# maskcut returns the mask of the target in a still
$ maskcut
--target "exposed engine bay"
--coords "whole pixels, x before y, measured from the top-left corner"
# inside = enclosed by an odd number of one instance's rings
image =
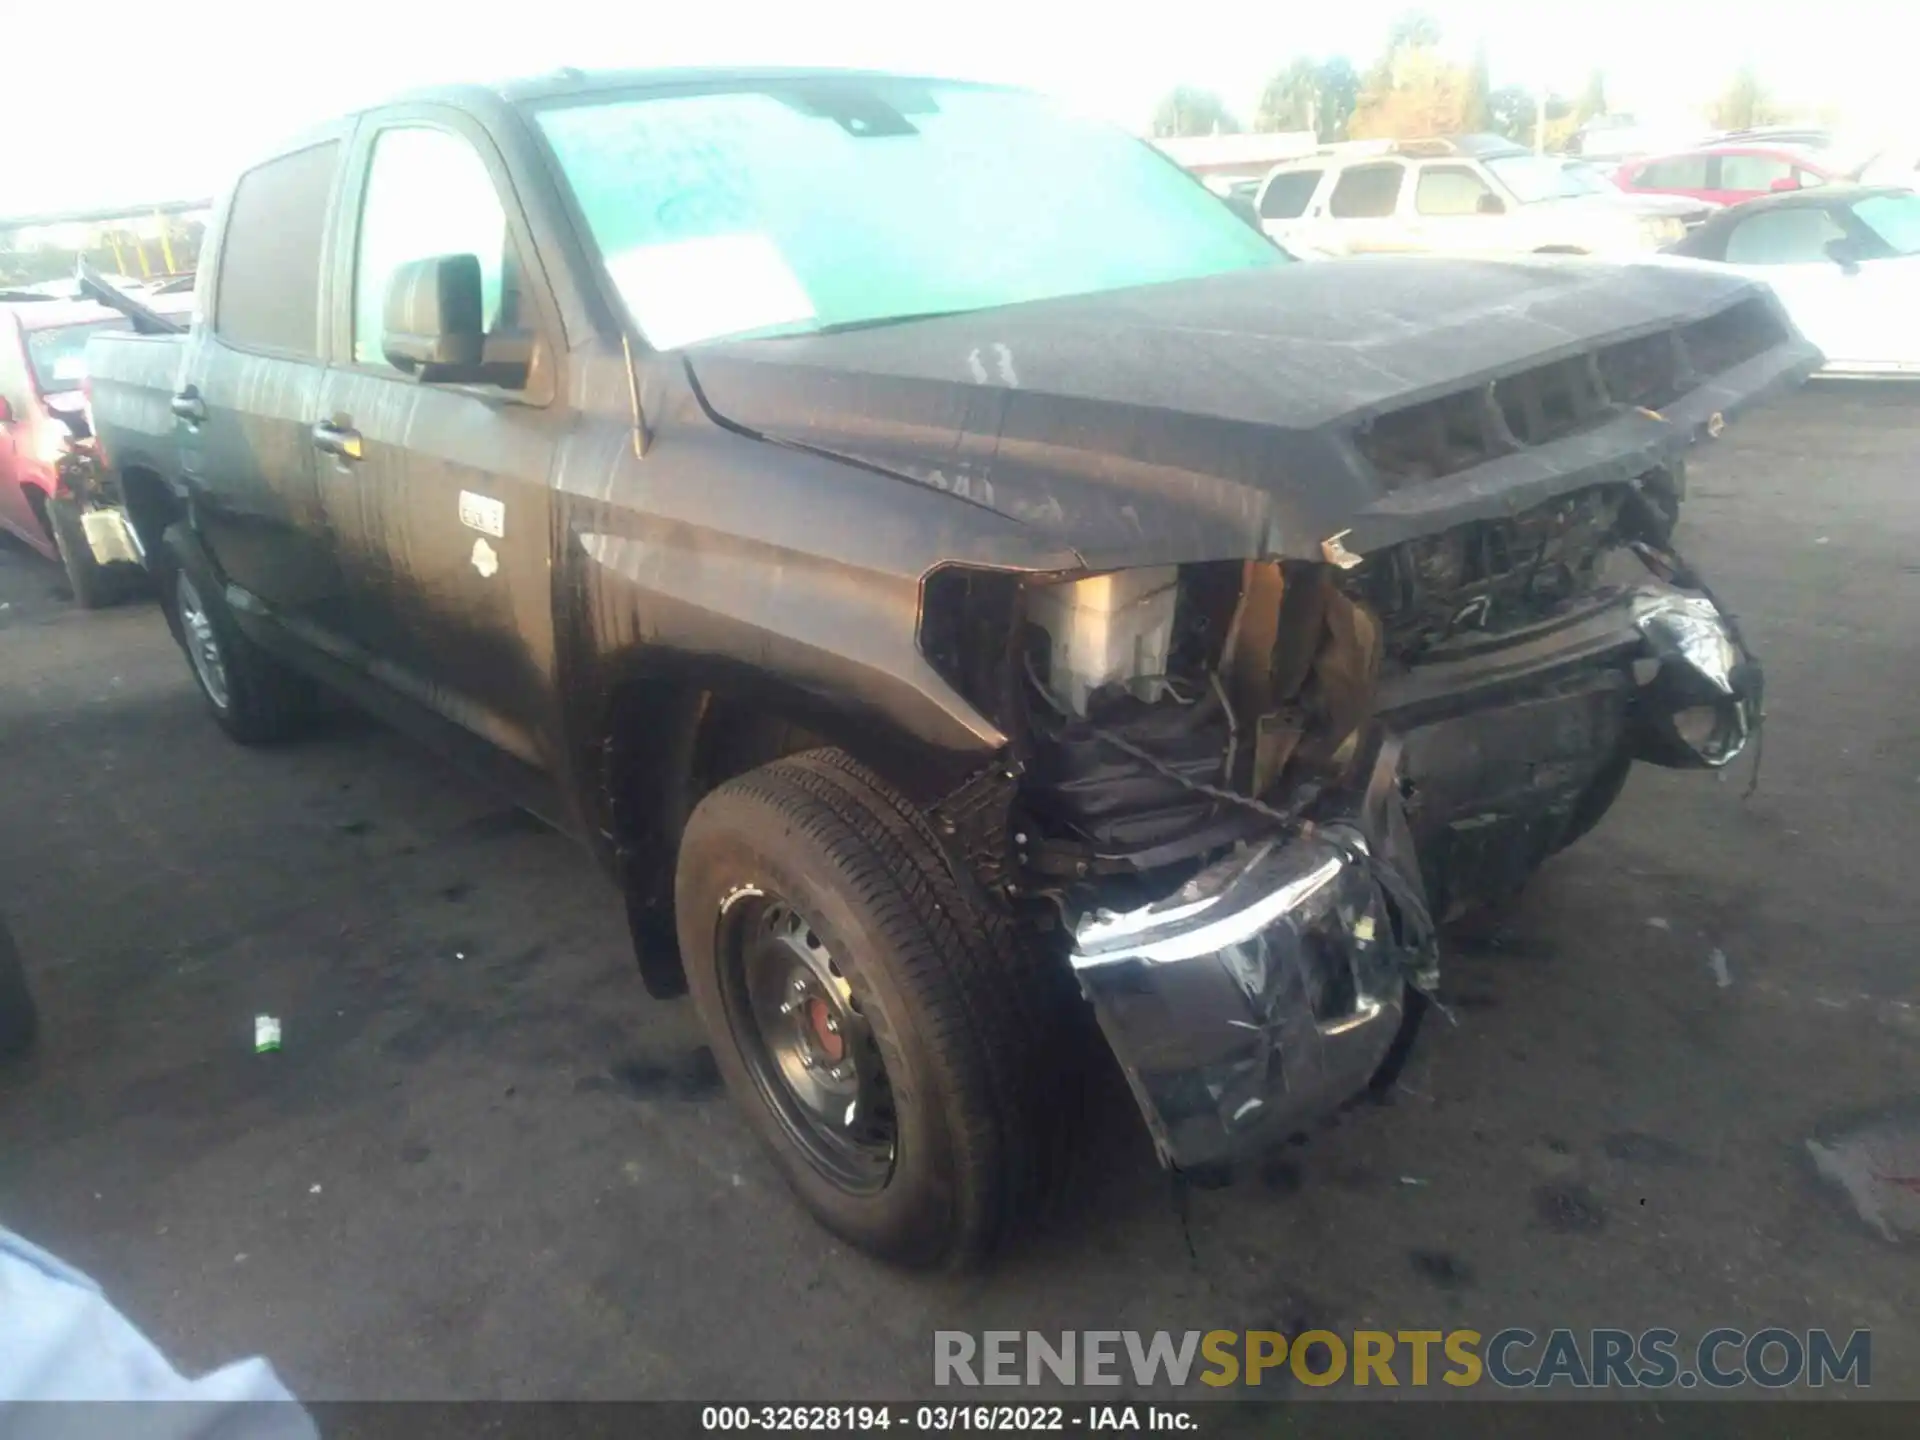
[[[1165,1161],[1183,1167],[1233,1157],[1254,1134],[1287,1133],[1366,1087],[1438,978],[1437,921],[1516,890],[1540,863],[1593,826],[1618,794],[1632,760],[1714,769],[1734,759],[1760,724],[1760,675],[1730,619],[1665,543],[1679,476],[1663,472],[1632,483],[1596,484],[1497,520],[1476,521],[1360,557],[1329,536],[1322,561],[1256,561],[1151,567],[1023,585],[1003,618],[1015,634],[1002,696],[1025,764],[996,805],[948,816],[987,881],[1068,939],[1069,959],[1134,1087]],[[993,815],[1005,815],[1007,852],[994,855]]]

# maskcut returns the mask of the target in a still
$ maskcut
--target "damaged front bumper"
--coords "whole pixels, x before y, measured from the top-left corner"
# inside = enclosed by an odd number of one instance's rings
[[[1492,651],[1471,664],[1475,685],[1450,687],[1393,717],[1374,732],[1362,787],[1322,799],[1302,833],[1242,845],[1154,903],[1120,912],[1092,909],[1074,925],[1070,962],[1140,1105],[1163,1163],[1185,1170],[1244,1158],[1325,1118],[1383,1078],[1411,1035],[1410,1014],[1439,981],[1432,909],[1405,797],[1429,785],[1444,796],[1449,781],[1484,808],[1422,833],[1420,845],[1449,862],[1466,858],[1453,829],[1486,833],[1490,816],[1522,827],[1526,854],[1507,857],[1516,876],[1568,839],[1593,788],[1635,759],[1677,767],[1720,768],[1738,755],[1761,725],[1761,672],[1731,620],[1682,563],[1664,554],[1645,556],[1656,577],[1533,650]],[[1503,766],[1532,794],[1508,795]],[[1487,719],[1513,719],[1514,734],[1485,729]],[[1565,743],[1577,762],[1552,758],[1553,743]],[[1452,879],[1455,899],[1472,888]]]
[[[1292,837],[1246,845],[1194,876],[1162,901],[1121,913],[1098,909],[1079,918],[1070,961],[1140,1104],[1163,1162],[1182,1169],[1223,1162],[1287,1137],[1361,1092],[1381,1069],[1405,1023],[1411,989],[1430,989],[1437,978],[1437,951],[1400,802],[1396,744],[1377,741],[1365,789],[1318,807],[1319,820]]]

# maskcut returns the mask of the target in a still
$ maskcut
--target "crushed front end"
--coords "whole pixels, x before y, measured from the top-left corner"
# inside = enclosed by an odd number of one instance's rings
[[[1384,476],[1385,503],[1319,544],[1320,554],[1048,576],[951,569],[928,577],[921,642],[932,663],[992,714],[1011,739],[1008,761],[943,807],[939,820],[960,854],[1071,966],[1133,1088],[1164,1162],[1183,1168],[1236,1159],[1340,1109],[1399,1059],[1422,997],[1439,985],[1438,924],[1514,891],[1550,856],[1593,827],[1619,793],[1633,762],[1718,769],[1739,755],[1762,723],[1762,675],[1733,618],[1671,548],[1687,442],[1720,432],[1722,399],[1668,338],[1549,365],[1356,426],[1354,456]],[[1695,359],[1735,368],[1774,340],[1729,334],[1726,322],[1696,338]]]

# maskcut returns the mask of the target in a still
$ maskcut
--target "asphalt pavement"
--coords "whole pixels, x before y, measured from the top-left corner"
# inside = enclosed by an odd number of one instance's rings
[[[1872,1329],[1874,1396],[1920,1398],[1920,869],[1920,395],[1808,389],[1736,424],[1696,461],[1680,543],[1739,614],[1768,667],[1770,719],[1758,792],[1746,799],[1750,761],[1721,776],[1640,769],[1599,831],[1545,869],[1513,915],[1445,955],[1445,999],[1395,1094],[1219,1189],[1175,1194],[1114,1076],[1082,1119],[1097,1157],[1067,1216],[989,1275],[950,1279],[893,1272],[833,1242],[797,1208],[724,1095],[688,1002],[650,1002],[637,981],[617,897],[580,852],[376,723],[344,714],[296,748],[248,752],[217,732],[151,605],[81,614],[61,598],[56,570],[20,547],[0,543],[0,897],[45,1012],[41,1052],[0,1081],[0,1219],[88,1271],[187,1369],[265,1353],[305,1398],[448,1397],[907,1398],[931,1394],[933,1330],[1672,1327]],[[281,1020],[281,1053],[254,1053],[255,1016]]]

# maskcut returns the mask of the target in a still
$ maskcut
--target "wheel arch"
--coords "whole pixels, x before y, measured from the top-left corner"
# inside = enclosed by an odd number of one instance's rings
[[[750,673],[699,656],[652,655],[609,667],[598,704],[578,744],[590,833],[604,865],[625,893],[638,962],[650,993],[665,996],[684,992],[672,916],[674,864],[686,820],[704,795],[742,773],[804,751],[829,746],[842,749],[918,805],[931,806],[995,760],[995,748],[949,749],[930,743],[879,707],[824,697],[778,674]]]

